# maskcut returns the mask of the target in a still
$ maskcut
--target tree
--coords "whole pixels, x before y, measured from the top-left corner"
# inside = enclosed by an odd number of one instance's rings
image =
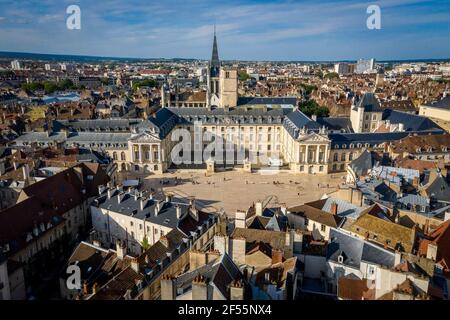
[[[239,80],[243,82],[248,80],[249,78],[250,80],[250,75],[246,73],[248,72],[245,71],[240,71],[239,74]]]
[[[300,110],[306,115],[310,117],[315,114],[317,117],[328,117],[329,115],[329,111],[327,107],[321,106],[314,100],[309,100],[300,104]]]
[[[147,80],[138,81],[134,82],[133,85],[133,90],[135,91],[139,89],[141,87],[149,87],[153,88],[157,86],[157,82],[155,80],[151,79],[145,79]]]
[[[55,92],[55,91],[59,89],[57,85],[56,84],[52,82],[47,81],[45,82],[44,83],[44,90],[46,94],[51,94]]]
[[[146,236],[145,235],[141,243],[141,247],[142,247],[144,251],[147,251],[151,246]]]
[[[333,72],[326,74],[324,77],[324,78],[332,80],[335,79],[339,79],[339,77],[338,73],[334,72]]]

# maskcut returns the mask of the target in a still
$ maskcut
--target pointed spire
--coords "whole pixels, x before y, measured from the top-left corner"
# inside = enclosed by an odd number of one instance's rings
[[[214,33],[213,48],[211,62],[210,60],[211,77],[217,77],[219,73],[220,67],[220,62],[219,58],[217,42],[216,31],[216,26],[214,23]]]

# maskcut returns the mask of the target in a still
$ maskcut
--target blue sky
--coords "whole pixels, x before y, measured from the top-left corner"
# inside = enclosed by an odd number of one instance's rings
[[[450,0],[392,0],[376,1],[354,0],[345,1],[337,0],[318,1],[312,0],[265,1],[247,0],[183,0],[108,0],[22,0],[18,1],[0,0],[0,51],[152,58],[209,58],[212,44],[213,24],[217,25],[220,58],[225,59],[262,60],[342,60],[374,57],[379,60],[396,59],[450,58]],[[82,30],[67,30],[66,25],[66,7],[75,3],[81,7]],[[366,10],[370,4],[378,4],[381,9],[381,30],[369,30],[366,26],[367,15]]]

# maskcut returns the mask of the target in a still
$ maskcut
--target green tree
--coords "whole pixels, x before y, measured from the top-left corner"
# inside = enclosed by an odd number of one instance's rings
[[[145,236],[142,241],[141,243],[141,247],[142,247],[144,251],[148,250],[151,246],[149,242],[148,241],[147,237]]]
[[[245,71],[240,71],[239,74],[239,80],[243,82],[248,80],[249,78],[250,80],[250,75],[246,73],[248,72]]]
[[[55,91],[59,89],[57,85],[56,84],[52,82],[47,81],[45,82],[44,83],[44,90],[46,94],[51,94],[55,92]]]
[[[157,87],[157,83],[155,80],[151,79],[145,79],[147,80],[138,81],[134,82],[133,85],[133,90],[135,91],[139,89],[141,87],[150,87],[152,88]]]
[[[339,79],[339,77],[338,73],[334,72],[333,72],[326,74],[324,77],[324,78],[332,80],[335,79]]]
[[[314,100],[309,100],[300,104],[300,110],[306,115],[310,117],[315,114],[317,117],[328,117],[329,115],[329,111],[327,107],[321,106]]]

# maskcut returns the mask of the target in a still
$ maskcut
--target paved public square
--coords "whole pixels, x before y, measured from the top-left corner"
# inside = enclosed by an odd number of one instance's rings
[[[159,175],[140,176],[144,189],[150,190],[151,188],[158,191],[171,192],[176,195],[185,196],[195,196],[198,204],[207,211],[218,211],[223,210],[232,218],[237,209],[245,210],[255,201],[269,201],[270,205],[280,205],[288,207],[319,199],[325,193],[335,190],[343,181],[345,174],[319,175],[294,174],[286,172],[282,172],[272,175],[257,173],[245,173],[237,171],[218,172],[208,177],[201,171],[194,172],[184,171],[178,171]],[[129,173],[125,177],[129,179],[136,177]]]

